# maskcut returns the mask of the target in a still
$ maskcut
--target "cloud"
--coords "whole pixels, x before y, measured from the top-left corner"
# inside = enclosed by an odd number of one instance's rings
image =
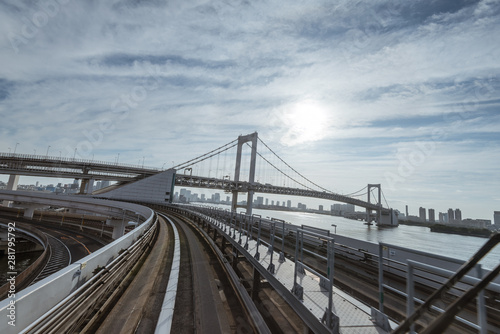
[[[499,160],[495,144],[498,139],[499,66],[500,50],[497,46],[500,6],[498,1],[380,1],[339,1],[335,3],[290,1],[285,5],[266,2],[180,1],[116,1],[96,2],[56,1],[52,2],[4,1],[0,3],[0,111],[2,118],[0,129],[0,151],[5,151],[18,141],[21,152],[44,151],[50,145],[53,152],[73,156],[75,147],[81,157],[93,156],[112,161],[120,151],[120,161],[135,163],[145,156],[148,164],[159,166],[191,159],[239,136],[256,131],[281,155],[332,187],[351,191],[366,182],[378,183],[390,166],[397,166],[397,152],[418,142],[434,142],[440,155],[456,163],[468,155],[482,162],[456,173],[457,177],[469,177],[475,167],[474,183],[489,188],[494,173],[489,166]],[[437,177],[450,172],[450,166],[438,163],[432,158],[432,163],[418,168],[404,184],[409,193],[407,201],[421,201],[434,184],[448,190],[450,180]],[[395,191],[387,195],[399,199],[405,196]],[[341,178],[329,176],[334,170]],[[433,183],[424,183],[427,174]]]

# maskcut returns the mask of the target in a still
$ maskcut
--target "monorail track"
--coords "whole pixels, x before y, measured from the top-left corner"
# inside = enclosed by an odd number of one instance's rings
[[[335,244],[335,285],[377,309],[379,305],[378,268],[378,254],[371,254],[359,249],[353,249],[345,245]],[[406,298],[403,294],[406,290],[406,272],[400,263],[383,264],[385,268],[390,268],[390,272],[384,271],[384,281],[390,282],[391,286],[398,286],[402,294],[386,290],[384,296],[384,312],[397,321],[401,321],[406,318]],[[478,333],[476,329],[466,321],[477,322],[477,312],[475,303],[469,303],[459,315],[463,319],[454,321],[446,333]],[[500,328],[500,300],[498,292],[485,290],[488,327],[493,333]],[[415,282],[415,296],[424,300],[443,282],[443,278],[437,280],[432,277],[423,276],[420,272],[413,275],[425,282]],[[238,215],[230,220],[234,228],[245,231],[248,220],[252,221],[250,230],[255,238],[258,230],[257,225],[252,217],[242,218]],[[468,289],[466,283],[462,283],[443,296],[441,301],[444,308],[456,299]],[[295,234],[290,234],[291,230],[285,230],[285,254],[294,254]],[[309,243],[305,241],[304,248],[320,254],[323,252],[322,243]],[[431,309],[426,318],[420,319],[420,325],[424,327],[440,314]],[[304,261],[320,272],[320,268],[326,266],[315,259],[305,256]],[[269,238],[269,222],[262,221],[261,239]],[[215,218],[229,221],[228,213],[214,209]],[[275,244],[275,249],[281,249],[281,241]],[[278,233],[277,237],[281,237],[281,229],[277,228]],[[203,213],[209,214],[209,210]]]
[[[70,251],[66,245],[61,241],[55,237],[47,233],[44,233],[48,238],[50,253],[49,258],[47,262],[42,270],[30,284],[32,285],[71,264],[71,255]]]
[[[228,272],[226,260],[222,254],[212,247],[209,241],[184,217],[168,213],[168,215],[177,226],[180,231],[181,243],[181,260],[180,277],[191,277],[191,279],[180,280],[179,283],[171,333],[181,332],[186,333],[233,333],[237,332],[254,333],[270,333],[264,322],[255,321],[255,305],[241,297],[237,287],[240,283],[233,273]]]

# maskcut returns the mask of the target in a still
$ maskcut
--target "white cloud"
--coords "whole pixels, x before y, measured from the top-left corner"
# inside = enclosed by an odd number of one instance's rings
[[[436,3],[414,2],[415,10],[410,10],[406,2],[377,1],[368,3],[346,1],[330,4],[322,2],[288,2],[286,6],[262,2],[234,2],[230,4],[218,1],[136,3],[132,1],[95,2],[69,2],[50,12],[27,2],[10,1],[1,3],[0,18],[0,115],[0,152],[20,142],[19,149],[27,153],[44,151],[50,144],[53,152],[71,155],[76,146],[80,155],[112,160],[118,152],[132,163],[144,156],[149,164],[159,166],[190,159],[242,134],[258,131],[264,139],[289,161],[334,187],[338,185],[348,193],[365,182],[377,182],[394,161],[394,149],[431,137],[438,131],[447,135],[436,142],[443,147],[463,147],[466,151],[451,150],[447,162],[467,154],[484,163],[474,166],[482,171],[474,182],[488,188],[494,172],[481,167],[498,160],[498,149],[486,144],[498,140],[498,101],[499,50],[496,46],[500,7],[497,1],[483,1],[463,7],[457,2],[445,8]],[[304,101],[312,101],[323,112],[305,118],[294,109]],[[432,187],[415,185],[410,180],[406,189],[413,189],[407,201],[421,201]],[[434,162],[428,167],[433,184],[439,184],[439,176],[450,168]],[[321,164],[320,170],[300,157],[302,153]],[[474,165],[463,172],[457,171],[457,179],[472,172]],[[329,176],[334,169],[345,182]],[[113,129],[101,130],[109,121],[113,123]],[[427,174],[422,174],[419,183],[424,185]],[[442,180],[441,187],[446,188],[449,180]],[[482,154],[473,154],[483,144]],[[22,35],[31,28],[31,36]],[[485,210],[495,209],[489,203]]]

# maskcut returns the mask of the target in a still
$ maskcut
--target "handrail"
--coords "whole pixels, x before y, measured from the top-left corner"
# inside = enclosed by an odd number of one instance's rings
[[[412,324],[426,312],[431,306],[432,302],[440,296],[446,291],[450,289],[464,276],[492,249],[500,242],[500,233],[493,234],[490,238],[468,261],[464,263],[452,277],[438,289],[434,291],[428,299],[422,304],[395,329],[391,334],[402,334],[409,330]],[[435,320],[428,328],[446,328],[449,324],[461,306],[473,298],[497,276],[500,271],[500,264],[471,289],[467,292],[447,309],[445,313]],[[426,331],[428,334],[433,332]]]

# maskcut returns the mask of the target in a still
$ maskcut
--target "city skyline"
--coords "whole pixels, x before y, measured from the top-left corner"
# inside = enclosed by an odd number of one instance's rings
[[[322,1],[290,2],[285,6],[270,3],[176,2],[111,1],[107,2],[43,2],[37,3],[6,1],[0,3],[0,57],[2,64],[0,71],[0,152],[61,156],[168,168],[214,149],[240,135],[258,131],[260,137],[293,167],[321,186],[338,193],[348,194],[372,183],[380,183],[390,206],[403,212],[407,203],[416,215],[419,207],[435,208],[437,212],[460,207],[465,217],[490,218],[500,207],[500,180],[498,169],[500,162],[500,80],[500,51],[497,47],[500,6],[497,1],[381,1],[374,3],[340,1],[330,5]],[[0,175],[0,180],[6,181],[8,175]]]

